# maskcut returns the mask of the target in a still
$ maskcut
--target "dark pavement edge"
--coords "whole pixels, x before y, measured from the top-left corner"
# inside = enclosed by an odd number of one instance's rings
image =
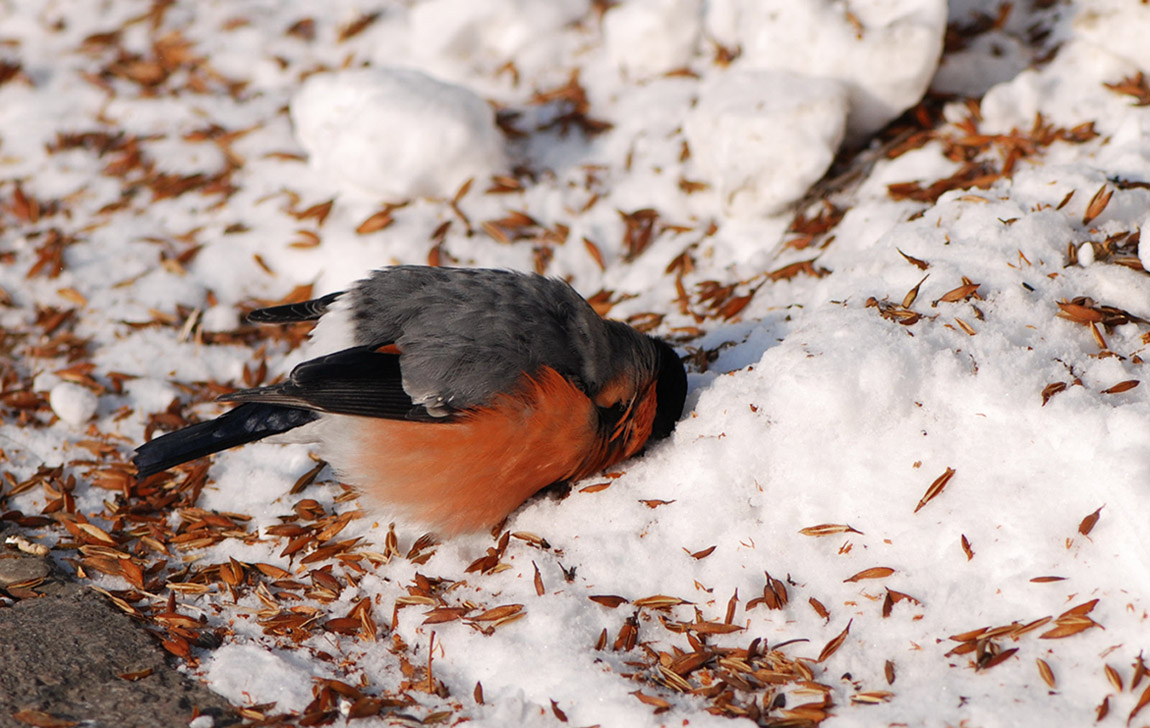
[[[228,701],[173,667],[173,660],[141,626],[94,590],[62,575],[49,558],[27,555],[3,544],[4,537],[17,531],[0,527],[0,570],[11,574],[44,573],[46,579],[34,589],[44,596],[19,599],[7,607],[0,601],[0,728],[27,728],[38,719],[32,714],[15,717],[20,711],[41,711],[61,721],[116,728],[187,726],[196,715],[211,715],[215,727],[235,724],[240,720]],[[134,681],[119,676],[149,670],[150,674]]]

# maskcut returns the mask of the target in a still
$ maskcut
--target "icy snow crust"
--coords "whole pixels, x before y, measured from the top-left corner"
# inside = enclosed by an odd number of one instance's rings
[[[1052,725],[1123,724],[1150,693],[1136,666],[1150,647],[1150,389],[1144,381],[1150,297],[1147,247],[1136,242],[1150,203],[1150,112],[1137,102],[1150,12],[1138,3],[1091,1],[1035,9],[984,2],[817,2],[633,0],[611,7],[516,0],[368,4],[341,0],[316,13],[313,3],[14,3],[2,9],[0,114],[0,321],[3,328],[0,513],[55,511],[60,525],[25,529],[154,620],[175,590],[178,611],[224,640],[218,649],[174,643],[190,672],[253,714],[324,715],[339,726],[431,719],[480,725],[726,726],[804,718],[827,725]],[[329,540],[363,539],[335,556],[305,562],[318,541],[290,554],[288,528],[356,512],[356,503],[325,471],[296,495],[288,491],[314,464],[303,445],[254,445],[215,457],[198,500],[179,488],[194,467],[170,480],[181,500],[149,526],[113,518],[127,486],[110,476],[151,426],[219,412],[214,395],[338,345],[338,320],[312,342],[252,332],[236,313],[308,285],[315,295],[341,289],[376,266],[430,262],[536,270],[565,277],[600,305],[675,342],[691,362],[689,409],[674,436],[612,474],[532,499],[503,528],[432,546],[363,517],[349,520]],[[930,80],[982,101],[977,113],[962,99],[920,113],[939,133],[917,146],[900,137],[848,166],[856,174],[810,191],[845,139],[864,139],[919,100]],[[75,476],[74,509],[142,567],[168,560],[144,585],[91,557],[109,543],[74,524],[55,485],[15,489],[45,465]],[[756,638],[795,674],[781,682],[717,683]],[[1032,140],[1009,172],[933,194],[920,192],[980,159],[1001,172],[1013,138]],[[194,540],[204,511],[249,516],[227,535]],[[843,216],[801,245],[793,203],[809,222],[833,203]],[[675,660],[713,647],[744,650],[690,669]],[[141,536],[168,528],[188,536],[159,551]],[[333,679],[381,702],[367,704],[332,689]],[[1064,135],[1037,143],[1036,118]],[[960,39],[939,60],[947,21]],[[299,616],[296,632],[273,628]]]

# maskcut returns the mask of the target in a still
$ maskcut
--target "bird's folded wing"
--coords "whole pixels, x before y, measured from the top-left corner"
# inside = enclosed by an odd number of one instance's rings
[[[239,391],[221,398],[226,401],[266,403],[330,413],[380,418],[440,422],[451,421],[452,417],[434,417],[421,405],[415,403],[403,388],[399,354],[378,352],[376,347],[356,347],[298,364],[286,381],[272,386]]]

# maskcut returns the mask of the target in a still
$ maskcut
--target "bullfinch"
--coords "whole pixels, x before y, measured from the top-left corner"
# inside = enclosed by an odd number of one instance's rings
[[[603,319],[566,281],[504,270],[395,266],[379,270],[349,289],[313,300],[252,311],[249,321],[270,324],[319,320],[312,334],[316,348],[335,351],[300,363],[281,384],[233,392],[220,399],[240,404],[218,418],[163,435],[138,447],[134,459],[140,478],[209,454],[271,436],[319,443],[319,452],[342,481],[356,488],[374,510],[445,537],[492,527],[540,489],[552,484],[583,478],[638,453],[650,441],[669,437],[682,413],[688,384],[683,363],[669,345],[617,321]]]

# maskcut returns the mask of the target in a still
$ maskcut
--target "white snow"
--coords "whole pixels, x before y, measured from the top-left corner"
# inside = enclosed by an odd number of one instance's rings
[[[297,138],[314,166],[346,190],[369,198],[404,199],[416,196],[451,196],[467,179],[502,172],[503,143],[494,123],[494,115],[483,99],[464,87],[439,81],[419,71],[395,68],[349,71],[311,76],[292,100],[292,118]]]
[[[943,0],[895,0],[849,3],[824,0],[791,3],[786,0],[717,0],[709,3],[705,20],[707,31],[717,43],[742,51],[733,68],[766,68],[787,70],[813,77],[835,79],[849,87],[851,104],[848,126],[851,137],[860,141],[916,103],[928,86],[941,53],[947,6]]]
[[[203,666],[204,676],[215,691],[240,706],[275,700],[280,709],[302,711],[312,698],[307,679],[308,667],[289,653],[273,653],[258,645],[242,644],[227,644],[215,650]]]
[[[729,696],[743,711],[750,700],[772,720],[814,715],[828,725],[1148,725],[1150,707],[1129,719],[1148,688],[1135,666],[1150,653],[1150,247],[1137,240],[1150,207],[1150,97],[1143,71],[1150,12],[1138,2],[630,0],[603,4],[538,2],[10,3],[0,26],[0,514],[51,511],[68,521],[55,481],[14,489],[44,466],[65,465],[76,509],[143,568],[167,559],[154,578],[200,579],[176,592],[177,611],[224,639],[220,648],[191,647],[189,670],[237,705],[271,714],[307,711],[338,680],[366,695],[401,702],[380,718],[351,718],[347,694],[330,703],[335,725],[434,720],[473,725],[751,726],[752,720],[718,716],[723,668],[717,660],[685,673],[691,695],[666,672],[704,639],[708,646],[745,649],[756,637],[812,674]],[[294,529],[335,522],[358,509],[326,471],[293,495],[292,485],[315,466],[304,445],[256,444],[216,456],[196,501],[167,505],[154,522],[132,521],[151,500],[193,497],[185,472],[127,503],[116,474],[146,431],[223,410],[219,393],[281,376],[309,350],[296,338],[271,338],[242,325],[240,313],[306,286],[320,296],[393,262],[542,269],[611,305],[609,316],[649,324],[688,356],[689,410],[670,439],[618,471],[535,497],[510,517],[496,569],[468,568],[495,548],[500,533],[413,549],[421,533],[398,530],[397,553],[385,555],[389,523],[356,517],[330,539],[362,539],[341,556],[309,560],[313,544],[285,556]],[[841,165],[828,167],[846,144],[866,142],[926,90],[973,95],[944,102],[934,98]],[[68,569],[79,538],[60,526],[32,532]],[[165,613],[170,589],[123,595],[149,614]],[[241,523],[213,543],[191,540],[212,530],[197,508]],[[140,534],[176,531],[183,540],[159,554]],[[95,584],[124,593],[125,577],[85,569]],[[753,603],[771,585],[786,589],[786,604]],[[977,642],[950,639],[981,628],[1004,628]],[[316,346],[336,341],[341,321],[328,321]],[[272,619],[299,620],[294,631],[276,630]]]
[[[80,385],[69,382],[60,382],[51,388],[49,395],[49,402],[53,411],[67,424],[77,426],[84,424],[93,417],[96,412],[98,404],[98,397],[94,392]]]
[[[758,216],[781,213],[827,170],[842,139],[847,108],[846,90],[838,82],[801,76],[781,71],[745,71],[726,74],[703,88],[697,104],[684,123],[684,134],[705,175],[714,182],[725,213],[733,217]]]
[[[1147,47],[1142,32],[1146,23],[1150,21],[1150,7],[1132,7],[1118,0],[1087,0],[1080,3],[1073,27],[1076,34],[1105,50],[1129,61],[1145,71],[1150,70],[1150,51]]]
[[[638,0],[610,7],[603,20],[604,43],[607,51],[623,72],[633,77],[642,78],[687,67],[695,54],[702,27],[702,3],[698,0]]]
[[[408,21],[394,23],[409,48],[397,54],[393,48],[379,47],[374,57],[378,61],[385,57],[393,64],[396,58],[414,57],[427,67],[462,77],[470,76],[476,72],[492,73],[511,60],[537,67],[557,62],[562,46],[554,41],[564,28],[586,17],[592,4],[587,0],[569,0],[557,3],[542,3],[531,0],[491,0],[479,3],[468,0],[427,0],[413,5],[408,11]],[[393,13],[403,12],[399,3],[388,8]]]

